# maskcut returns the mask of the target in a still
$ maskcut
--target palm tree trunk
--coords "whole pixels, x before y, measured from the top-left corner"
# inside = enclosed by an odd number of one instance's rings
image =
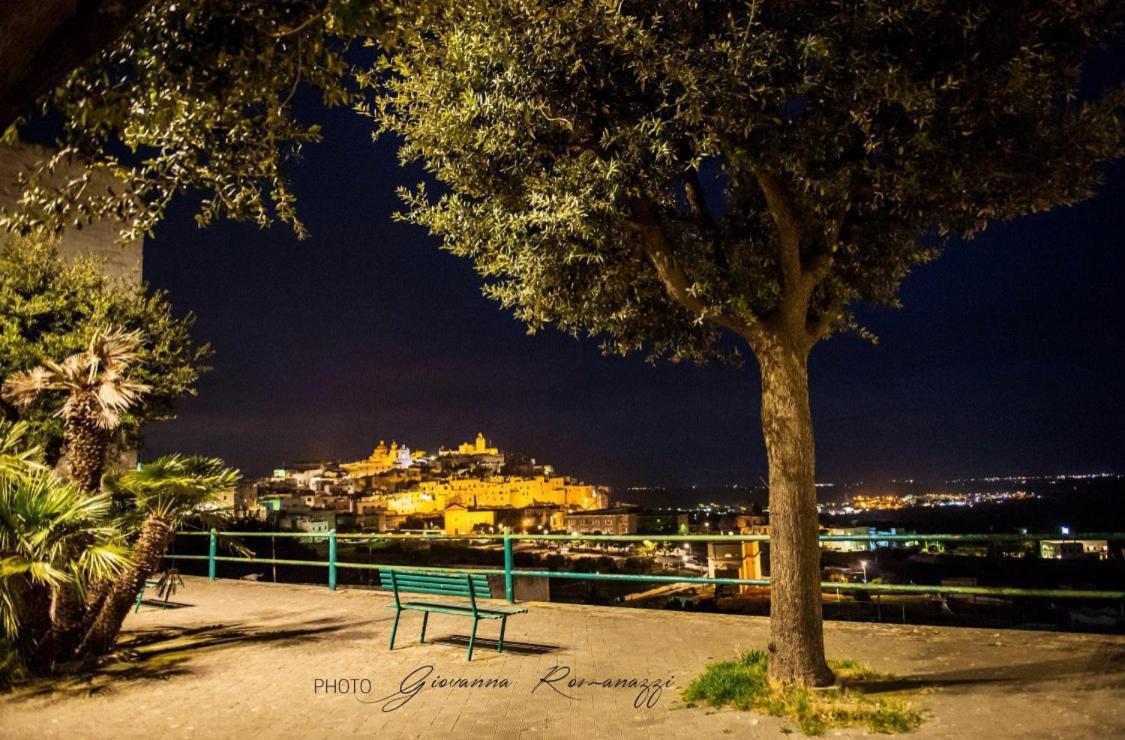
[[[163,557],[174,537],[174,528],[168,520],[150,514],[141,525],[138,538],[132,548],[131,557],[134,564],[113,582],[77,651],[78,657],[85,658],[100,656],[112,650],[124,620],[132,607],[146,579],[158,569]]]
[[[98,581],[89,589],[84,606],[83,620],[80,631],[83,636],[87,633],[100,612],[103,605],[113,585],[113,581],[106,579]]]
[[[47,618],[49,622],[49,629],[40,641],[39,649],[43,663],[50,664],[69,659],[82,634],[82,625],[86,613],[85,602],[77,586],[72,583],[59,583],[50,587],[50,596]],[[67,546],[66,558],[70,562],[77,561],[81,556],[82,552],[92,544],[92,538],[88,535],[70,540]]]
[[[92,399],[81,399],[76,401],[64,416],[66,449],[65,458],[70,470],[70,478],[84,490],[93,492],[99,489],[104,469],[108,445],[107,431],[98,424],[97,417],[96,401]]]
[[[59,584],[52,588],[50,611],[51,628],[48,637],[51,646],[50,650],[55,660],[66,660],[71,656],[76,645],[82,634],[82,626],[85,613],[85,603],[74,584]]]
[[[16,647],[23,663],[32,674],[40,675],[48,673],[54,660],[53,651],[49,649],[50,623],[50,590],[45,586],[28,581],[21,595],[21,607],[19,613],[20,627],[16,640]]]

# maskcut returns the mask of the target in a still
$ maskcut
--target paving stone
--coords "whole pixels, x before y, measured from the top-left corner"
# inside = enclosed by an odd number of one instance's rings
[[[386,649],[393,614],[384,593],[356,589],[330,592],[324,587],[185,578],[188,586],[174,597],[186,606],[165,610],[147,605],[127,620],[123,638],[145,657],[114,680],[94,679],[102,688],[91,696],[88,685],[56,687],[53,693],[18,692],[0,698],[0,738],[267,737],[492,738],[775,737],[794,723],[752,713],[684,707],[678,693],[707,663],[766,645],[769,624],[765,618],[560,604],[529,604],[529,613],[510,618],[504,654],[495,653],[496,624],[482,623],[473,662],[464,660],[469,620],[431,614],[426,645],[417,644],[420,615],[404,612],[394,652]],[[861,660],[876,670],[922,685],[914,702],[926,712],[926,723],[912,737],[969,738],[1124,737],[1125,729],[1125,637],[838,622],[826,624],[828,656]],[[540,683],[550,672],[569,669],[571,677],[675,679],[652,708],[634,706],[638,690]],[[442,679],[492,680],[507,686],[460,688],[440,685]],[[829,730],[829,737],[865,737],[864,729]],[[423,687],[411,696],[400,691],[424,677]],[[317,680],[337,680],[335,692],[318,687]],[[363,690],[342,692],[344,682]]]

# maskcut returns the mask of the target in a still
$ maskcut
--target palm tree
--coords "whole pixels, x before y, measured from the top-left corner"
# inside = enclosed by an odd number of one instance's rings
[[[4,382],[0,392],[4,398],[18,407],[26,407],[46,391],[64,391],[67,396],[59,412],[64,421],[66,453],[72,479],[84,491],[94,491],[98,488],[105,464],[110,432],[120,425],[122,415],[137,404],[143,394],[150,390],[149,386],[131,379],[126,375],[136,359],[141,337],[140,332],[128,332],[118,329],[101,329],[95,331],[87,348],[68,357],[60,363],[49,361],[28,371],[11,376]]]
[[[218,497],[233,490],[240,478],[239,472],[229,468],[217,458],[170,455],[158,459],[135,470],[110,473],[104,479],[105,491],[125,503],[127,510],[122,523],[136,531],[136,539],[131,549],[131,564],[123,574],[94,592],[87,602],[88,626],[77,653],[81,658],[102,655],[112,649],[123,622],[146,579],[156,572],[177,530],[189,520],[200,519],[206,527],[226,520],[226,512],[219,507]]]
[[[67,656],[67,632],[81,621],[59,613],[81,601],[67,596],[82,593],[94,582],[107,580],[122,572],[129,562],[118,531],[110,525],[111,499],[108,494],[91,495],[72,482],[62,480],[38,461],[36,450],[20,448],[26,431],[24,424],[0,422],[0,684],[7,673],[24,668],[40,671],[49,668],[54,659]]]

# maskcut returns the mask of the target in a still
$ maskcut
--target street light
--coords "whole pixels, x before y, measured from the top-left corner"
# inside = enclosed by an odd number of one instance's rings
[[[863,582],[866,584],[868,581],[867,573],[867,569],[868,561],[864,560],[859,561],[863,571]]]

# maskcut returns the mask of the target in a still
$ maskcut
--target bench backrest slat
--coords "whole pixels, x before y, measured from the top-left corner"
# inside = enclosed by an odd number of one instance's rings
[[[472,598],[491,598],[491,592],[486,575],[425,572],[393,569],[380,569],[380,583],[384,588],[404,592]]]

